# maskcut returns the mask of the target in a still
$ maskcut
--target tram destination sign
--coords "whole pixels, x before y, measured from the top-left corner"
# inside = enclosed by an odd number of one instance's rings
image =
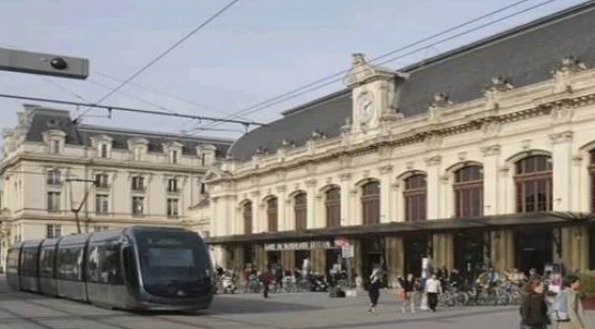
[[[337,248],[332,241],[306,241],[304,242],[297,242],[275,243],[269,243],[264,245],[265,251],[271,251],[294,250],[300,250],[323,249],[333,249]]]

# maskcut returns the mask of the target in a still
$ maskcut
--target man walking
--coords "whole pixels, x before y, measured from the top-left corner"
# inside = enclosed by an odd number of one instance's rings
[[[434,312],[436,311],[436,307],[438,303],[438,296],[442,291],[441,282],[437,279],[435,274],[433,274],[430,279],[427,280],[425,285],[426,289],[425,293],[426,292],[428,300],[428,305],[431,311]]]

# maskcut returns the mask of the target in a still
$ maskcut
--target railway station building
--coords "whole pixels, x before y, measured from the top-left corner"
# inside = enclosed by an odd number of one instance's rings
[[[353,250],[348,266],[361,276],[369,273],[374,266],[382,266],[393,276],[420,272],[422,257],[431,257],[435,266],[459,269],[463,274],[474,275],[486,264],[499,270],[543,268],[546,263],[559,262],[568,270],[595,268],[595,94],[595,6],[591,1],[408,66],[396,71],[375,65],[360,54],[353,54],[350,72],[344,78],[345,89],[283,112],[282,118],[247,133],[231,146],[227,158],[205,175],[210,198],[197,207],[210,221],[211,235],[208,239],[216,265],[239,270],[248,262],[260,268],[279,262],[285,269],[301,268],[306,258],[314,271],[325,273],[336,263],[340,262],[344,245]]]

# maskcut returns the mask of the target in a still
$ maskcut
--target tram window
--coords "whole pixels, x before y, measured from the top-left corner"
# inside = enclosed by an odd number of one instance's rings
[[[81,246],[77,246],[73,247],[62,247],[58,252],[58,262],[57,279],[82,281],[82,275],[81,271],[83,254],[84,248]]]
[[[23,252],[21,262],[22,266],[22,270],[21,272],[23,276],[37,276],[36,269],[37,271],[37,254],[38,254],[36,249],[30,248],[32,249],[24,249]]]
[[[120,264],[120,258],[119,245],[113,245],[109,246],[95,246],[90,250],[87,271],[89,281],[102,283],[117,284],[122,284],[123,282]]]
[[[87,269],[87,280],[90,282],[99,282],[99,278],[98,257],[98,247],[96,246],[92,246],[94,247],[90,247],[88,254]]]
[[[50,248],[46,248],[41,251],[40,260],[40,277],[48,278],[52,277],[55,252],[54,247],[48,247]]]

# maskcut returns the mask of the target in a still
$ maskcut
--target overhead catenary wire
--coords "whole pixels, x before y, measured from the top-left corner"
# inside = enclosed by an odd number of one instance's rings
[[[232,119],[228,119],[179,113],[173,113],[140,109],[125,107],[94,104],[71,101],[60,100],[45,98],[33,97],[21,95],[0,94],[0,97],[4,98],[26,100],[41,102],[52,103],[66,105],[86,107],[100,108],[108,110],[111,114],[111,111],[119,111],[155,115],[167,116],[190,119],[209,121],[223,121],[229,123],[241,124],[245,126],[254,125],[265,126],[266,124],[253,121],[248,121]]]
[[[93,104],[99,104],[107,99],[136,78],[179,46],[199,31],[201,30],[213,21],[224,13],[234,5],[241,0],[233,0],[220,9],[206,20],[200,24],[179,40],[169,47],[163,52],[143,66],[120,84],[102,97],[97,101]],[[90,108],[84,112],[77,117],[77,120],[84,115],[92,109]]]
[[[435,38],[449,33],[519,5],[530,0],[521,0],[463,23],[457,25],[448,29],[384,54],[369,61],[370,64],[380,65],[393,62],[399,59],[440,44],[453,39],[519,15],[559,0],[548,0],[489,22],[462,32],[425,46],[418,48],[403,55],[385,60],[379,63],[377,61],[398,53]],[[247,116],[295,98],[338,82],[342,80],[344,74],[348,73],[350,69],[346,69],[289,91],[235,112],[234,115],[223,118],[232,118],[237,115]],[[217,124],[207,124],[202,128],[215,126]]]

